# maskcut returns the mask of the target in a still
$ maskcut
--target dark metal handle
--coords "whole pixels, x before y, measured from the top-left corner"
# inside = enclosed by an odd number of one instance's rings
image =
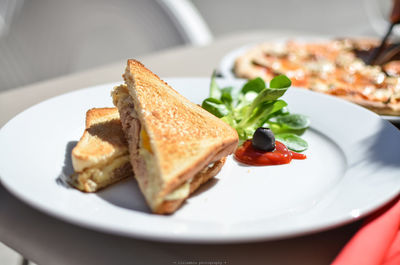
[[[387,40],[389,37],[395,25],[400,23],[400,0],[393,0],[392,11],[390,17],[390,22],[391,22],[385,35],[381,41],[379,47],[374,50],[369,58],[368,57],[367,64],[371,65],[376,63],[377,60],[379,56],[380,56],[386,45]]]

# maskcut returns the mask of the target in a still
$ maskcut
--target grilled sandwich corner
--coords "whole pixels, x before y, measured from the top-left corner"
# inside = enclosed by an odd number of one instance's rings
[[[118,108],[124,133],[128,142],[131,163],[140,188],[149,206],[154,213],[167,214],[175,212],[189,195],[203,183],[217,174],[225,163],[225,157],[234,151],[238,142],[238,136],[235,130],[227,124],[179,94],[166,83],[136,60],[128,60],[126,71],[123,76],[126,84],[114,88],[112,94],[114,105]]]
[[[94,108],[87,111],[86,116],[86,128],[81,138],[71,153],[73,167],[75,172],[69,179],[70,184],[81,191],[88,192],[95,192],[129,176],[133,175],[131,166],[129,160],[129,154],[126,142],[121,125],[117,108]]]

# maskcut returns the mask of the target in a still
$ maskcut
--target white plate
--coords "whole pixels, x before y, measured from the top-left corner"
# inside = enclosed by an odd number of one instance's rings
[[[288,165],[265,167],[253,167],[241,166],[230,157],[218,176],[193,196],[172,216],[161,216],[150,214],[134,180],[125,181],[96,194],[86,194],[64,186],[58,181],[58,177],[71,173],[70,151],[83,132],[86,110],[95,107],[112,106],[110,91],[114,84],[106,84],[66,94],[43,102],[21,113],[3,127],[0,132],[0,174],[2,183],[16,196],[31,205],[58,218],[87,227],[121,235],[165,241],[186,242],[244,242],[289,237],[324,230],[350,222],[367,214],[387,202],[400,192],[400,131],[373,113],[355,105],[336,98],[299,89],[292,88],[284,95],[292,111],[309,115],[313,124],[304,136],[310,145],[305,161],[294,161]],[[209,79],[204,78],[166,79],[172,86],[195,103],[200,103],[208,94]],[[237,80],[218,80],[221,85],[240,86],[241,82]]]
[[[400,116],[394,116],[384,115],[380,115],[382,118],[388,121],[393,123],[394,124],[399,127],[400,123]]]
[[[231,79],[236,79],[243,80],[236,77],[233,71],[234,63],[237,57],[243,54],[251,48],[255,46],[260,43],[254,43],[252,44],[246,45],[233,50],[225,55],[222,59],[219,65],[218,70],[219,74],[224,78]],[[319,41],[328,41],[328,38],[316,37],[303,37],[301,38],[294,38],[280,39],[273,41],[276,43],[284,43],[288,40],[293,39],[297,39],[295,40],[304,42]],[[381,115],[382,118],[395,124],[400,124],[400,116],[395,116]]]

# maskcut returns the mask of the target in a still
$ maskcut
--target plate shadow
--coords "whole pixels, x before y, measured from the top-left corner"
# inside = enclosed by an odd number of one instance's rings
[[[77,145],[78,141],[71,141],[67,143],[64,160],[64,164],[62,169],[56,180],[55,180],[57,184],[66,188],[70,189],[72,188],[68,182],[68,181],[70,177],[74,172],[73,165],[72,167],[72,162],[71,153],[74,147]]]
[[[96,193],[97,196],[102,199],[118,207],[141,212],[146,213],[151,213],[150,209],[149,209],[143,196],[134,177],[129,177],[129,178],[118,182],[109,187],[106,188]]]

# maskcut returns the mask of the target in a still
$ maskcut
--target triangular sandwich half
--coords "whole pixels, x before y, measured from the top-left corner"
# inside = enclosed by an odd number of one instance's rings
[[[217,174],[223,165],[226,157],[234,151],[238,142],[238,136],[235,130],[221,120],[185,98],[136,60],[128,60],[124,77],[126,84],[116,87],[112,93],[114,105],[118,107],[124,132],[128,142],[131,162],[140,188],[149,206],[154,213],[165,214],[175,212],[188,196],[203,183]]]
[[[128,146],[122,128],[119,116],[119,111],[115,108],[94,108],[87,111],[86,116],[86,128],[81,138],[71,153],[72,163],[75,173],[69,178],[68,182],[78,189],[87,192],[95,192],[112,184],[120,180],[133,175],[132,169],[129,158]]]

